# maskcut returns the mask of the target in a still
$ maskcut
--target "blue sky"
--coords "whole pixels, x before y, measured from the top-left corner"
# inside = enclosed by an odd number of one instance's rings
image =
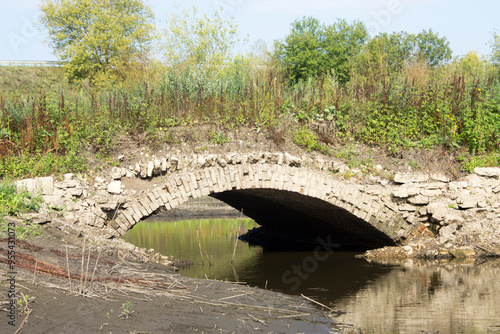
[[[225,17],[233,16],[239,25],[240,36],[248,36],[250,43],[263,39],[270,47],[274,39],[283,39],[289,32],[291,22],[303,16],[312,16],[327,24],[331,24],[339,18],[349,21],[360,20],[368,26],[372,35],[381,32],[406,31],[415,34],[424,29],[430,29],[448,38],[454,56],[462,55],[470,51],[476,51],[481,55],[488,55],[491,50],[488,44],[492,37],[494,31],[500,32],[500,1],[496,0],[361,0],[213,0],[198,1],[148,0],[158,18],[165,18],[172,11],[174,4],[180,4],[182,8],[196,5],[202,13],[211,13],[216,7],[222,7]],[[34,27],[39,11],[40,0],[0,0],[0,60],[57,60],[45,41],[46,34]]]

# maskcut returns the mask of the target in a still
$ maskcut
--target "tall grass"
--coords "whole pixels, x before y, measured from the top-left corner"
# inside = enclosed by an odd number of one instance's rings
[[[146,133],[147,137],[157,139],[158,130],[179,125],[214,124],[230,127],[246,126],[272,129],[278,127],[284,119],[294,119],[299,126],[310,126],[312,121],[325,122],[333,131],[318,137],[326,143],[352,139],[375,145],[388,145],[392,149],[441,146],[449,148],[465,148],[473,154],[498,152],[500,145],[500,83],[496,69],[486,67],[481,71],[466,70],[457,62],[438,68],[433,68],[421,63],[409,64],[397,73],[382,69],[361,71],[353,69],[350,82],[342,86],[338,84],[333,74],[326,74],[318,78],[290,84],[279,68],[268,66],[255,66],[241,57],[226,66],[183,66],[168,68],[153,63],[129,70],[126,81],[102,87],[90,87],[86,81],[70,85],[63,80],[57,81],[46,79],[53,74],[42,74],[40,81],[23,79],[27,83],[17,91],[10,85],[0,86],[0,177],[50,174],[55,171],[86,170],[85,161],[80,153],[82,145],[101,155],[110,153],[119,134],[137,135]]]

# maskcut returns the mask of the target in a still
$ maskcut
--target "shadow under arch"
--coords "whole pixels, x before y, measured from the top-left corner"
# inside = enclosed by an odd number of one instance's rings
[[[395,244],[391,238],[368,223],[344,209],[317,198],[290,191],[262,188],[264,189],[252,189],[232,190],[209,195],[220,200],[240,211],[255,221],[264,228],[267,242],[263,240],[254,240],[251,233],[248,237],[250,242],[263,243],[264,249],[273,249],[273,243],[281,241],[283,247],[276,244],[276,248],[291,248],[295,245],[299,248],[311,248],[318,244],[328,247],[340,249],[363,250],[377,248]]]

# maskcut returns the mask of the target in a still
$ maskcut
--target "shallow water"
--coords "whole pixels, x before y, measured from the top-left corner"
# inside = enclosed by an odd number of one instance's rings
[[[303,294],[319,301],[334,309],[345,311],[336,320],[342,323],[354,325],[369,333],[473,333],[500,332],[500,261],[488,261],[477,265],[454,264],[441,265],[431,264],[419,265],[408,263],[403,266],[392,266],[376,265],[354,257],[355,253],[330,251],[327,247],[320,247],[314,252],[265,252],[259,247],[251,247],[235,238],[257,225],[250,219],[218,219],[206,220],[167,222],[141,222],[125,235],[124,239],[140,247],[152,248],[163,254],[193,261],[193,266],[181,271],[184,276],[246,282],[250,285],[284,292],[290,294]]]

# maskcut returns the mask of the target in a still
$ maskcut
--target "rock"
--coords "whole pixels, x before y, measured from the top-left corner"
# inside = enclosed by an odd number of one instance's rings
[[[78,186],[79,186],[79,182],[75,180],[66,180],[64,181],[55,183],[54,186],[55,188],[64,189],[74,188]]]
[[[155,158],[154,161],[153,175],[157,175],[160,174],[161,170],[161,159]]]
[[[147,178],[148,172],[148,165],[145,163],[144,163],[140,165],[140,177],[144,179]]]
[[[474,188],[482,187],[483,186],[487,184],[490,179],[483,177],[480,176],[476,174],[471,174],[466,177],[467,184],[468,182],[469,187]]]
[[[167,158],[166,160],[166,158],[162,158],[161,162],[161,166],[160,168],[162,172],[167,172],[168,168]]]
[[[440,243],[443,244],[450,241],[454,241],[456,238],[455,232],[456,233],[459,227],[460,226],[456,223],[445,226],[440,228],[439,230],[438,238]]]
[[[100,204],[99,206],[102,210],[109,211],[115,211],[118,206],[118,201],[116,200],[111,200],[105,203]]]
[[[393,196],[399,198],[407,198],[419,194],[420,190],[418,187],[405,186],[401,186],[392,193]]]
[[[65,202],[65,208],[68,212],[72,211],[76,211],[80,210],[81,206],[81,205],[79,201],[74,201],[70,200]]]
[[[446,175],[437,173],[431,175],[431,179],[433,179],[433,180],[446,183],[450,181],[450,180]]]
[[[428,216],[429,215],[431,215],[431,219],[435,222],[439,223],[443,221],[445,216],[448,212],[449,211],[449,207],[444,203],[439,202],[435,202],[430,204],[426,207]]]
[[[219,166],[223,168],[226,167],[227,163],[225,159],[217,157],[216,161]]]
[[[443,225],[447,225],[457,223],[457,224],[461,224],[465,221],[461,214],[458,212],[448,211],[443,217]]]
[[[464,197],[458,198],[457,201],[459,208],[464,209],[469,209],[476,208],[479,202],[485,199],[481,196],[466,196]]]
[[[31,223],[36,224],[42,225],[48,223],[50,223],[53,219],[55,215],[54,214],[36,213],[29,213],[31,214],[27,214],[23,215],[23,218],[30,221]]]
[[[177,157],[171,157],[170,160],[170,168],[172,172],[177,170],[179,165],[179,161]]]
[[[394,178],[394,182],[397,183],[401,184],[412,183],[417,183],[424,182],[428,181],[429,177],[425,174],[417,173],[403,173],[397,172]]]
[[[497,194],[500,193],[500,185],[492,189],[493,193]]]
[[[121,185],[121,181],[112,181],[114,182],[110,182],[109,186],[108,184],[108,189],[107,189],[110,194],[115,194],[117,195],[121,193],[122,192]]]
[[[122,178],[122,174],[121,171],[115,170],[114,169],[111,173],[111,178],[114,180],[120,180]]]
[[[474,257],[476,254],[475,250],[471,247],[463,246],[461,247],[449,249],[449,253],[455,258],[459,258],[460,259]]]
[[[386,186],[390,183],[389,180],[385,179],[380,179],[379,182],[382,186]]]
[[[287,152],[284,155],[284,163],[285,163],[291,167],[300,167],[301,165],[301,160],[299,157],[293,156]]]
[[[463,181],[459,181],[461,182],[450,182],[448,185],[449,190],[452,191],[456,191],[468,188],[468,183]]]
[[[123,155],[119,155],[117,158],[119,162],[120,162],[124,161],[125,157]]]
[[[429,203],[429,198],[425,196],[420,195],[416,195],[418,196],[411,197],[407,199],[408,202],[415,205],[425,205]]]
[[[438,182],[435,182],[431,183],[427,183],[421,187],[427,190],[435,190],[439,189],[443,191],[444,189],[448,189],[448,184],[446,183]]]
[[[83,193],[83,189],[79,187],[75,188],[72,188],[67,190],[67,193],[72,197],[81,197]]]
[[[399,208],[398,208],[397,204],[396,204],[389,199],[384,197],[382,200],[383,200],[385,206],[395,212],[399,212]]]
[[[199,168],[205,168],[206,166],[206,161],[205,157],[204,157],[200,155],[201,156],[198,156],[197,160],[197,164]]]
[[[41,178],[27,179],[17,181],[16,185],[17,187],[17,191],[25,190],[29,193],[34,196],[41,195],[52,195],[54,192],[54,181],[53,177],[39,177]]]
[[[63,177],[65,181],[69,181],[74,179],[74,174],[70,173],[67,173],[63,175]]]
[[[153,161],[149,161],[147,164],[147,171],[146,173],[148,178],[151,178],[153,175],[154,166],[154,162]]]
[[[404,251],[406,251],[408,255],[414,254],[413,253],[413,248],[410,246],[404,246],[402,247]]]
[[[477,167],[474,169],[474,173],[481,176],[486,177],[490,177],[497,178],[497,180],[500,176],[500,168],[498,167]]]
[[[89,212],[81,213],[79,219],[80,223],[84,225],[93,226],[99,228],[105,227],[104,226],[104,224],[107,216],[106,215],[100,208],[96,208],[94,212]]]
[[[417,207],[413,206],[414,205],[405,204],[404,205],[400,205],[399,208],[400,211],[405,211],[412,212],[416,211]]]
[[[321,170],[325,169],[325,160],[319,156],[316,156],[313,161],[314,166],[318,169]]]
[[[271,164],[282,164],[283,158],[283,154],[281,153],[268,153],[268,157],[267,155],[265,158],[266,163]]]
[[[478,201],[477,206],[480,208],[486,208],[488,206],[488,202],[487,201],[483,199],[483,200]]]
[[[442,191],[438,189],[423,189],[425,190],[421,190],[420,194],[424,196],[431,197],[436,197],[441,195],[442,193]]]

